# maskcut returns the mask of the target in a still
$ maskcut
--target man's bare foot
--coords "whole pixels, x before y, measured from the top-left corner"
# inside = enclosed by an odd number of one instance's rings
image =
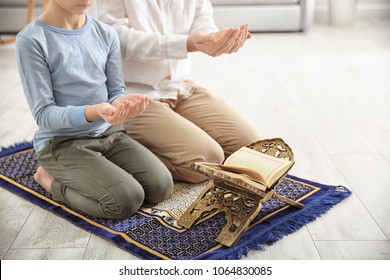
[[[54,179],[54,177],[47,171],[41,166],[39,166],[35,174],[34,175],[34,180],[44,188],[47,192],[52,193],[51,185]]]

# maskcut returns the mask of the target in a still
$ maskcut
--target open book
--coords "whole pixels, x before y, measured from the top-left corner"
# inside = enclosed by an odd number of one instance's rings
[[[194,168],[200,172],[214,179],[219,178],[239,185],[248,188],[253,191],[257,192],[257,190],[265,192],[270,189],[290,170],[294,163],[295,162],[284,159],[280,159],[257,151],[246,147],[242,147],[237,151],[227,158],[223,164],[217,164],[205,162],[198,162],[193,165]]]

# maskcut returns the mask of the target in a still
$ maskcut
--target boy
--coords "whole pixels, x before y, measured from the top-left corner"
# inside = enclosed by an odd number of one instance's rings
[[[51,0],[46,10],[36,19],[17,35],[16,47],[18,66],[26,98],[32,113],[39,127],[34,137],[34,144],[40,165],[34,177],[39,184],[52,194],[54,200],[66,203],[79,210],[96,217],[121,219],[133,214],[143,203],[154,204],[166,199],[173,185],[172,177],[162,162],[142,145],[128,137],[120,124],[127,119],[136,117],[144,111],[149,101],[144,95],[131,94],[127,95],[122,79],[119,42],[116,33],[109,26],[96,21],[84,13],[91,3],[91,0]]]

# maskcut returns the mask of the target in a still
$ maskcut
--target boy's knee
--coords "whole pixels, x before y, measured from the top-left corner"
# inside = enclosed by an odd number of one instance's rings
[[[114,186],[109,189],[109,194],[104,197],[100,202],[102,209],[102,211],[106,214],[107,218],[119,219],[123,219],[128,217],[134,214],[141,206],[144,200],[145,196],[144,191],[140,185],[129,187],[132,185],[128,182],[122,182]]]
[[[155,204],[163,201],[168,198],[172,190],[174,185],[171,173],[167,170],[169,169],[164,168],[164,172],[154,173],[148,178],[148,185],[151,186],[150,192],[149,190],[147,194],[146,193],[145,201],[150,204]]]

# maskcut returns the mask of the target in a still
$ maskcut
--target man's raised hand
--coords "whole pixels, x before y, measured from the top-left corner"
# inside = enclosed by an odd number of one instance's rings
[[[222,29],[214,33],[208,34],[201,32],[197,32],[190,35],[187,41],[187,48],[189,52],[196,51],[200,51],[208,55],[215,57],[219,56],[223,54],[228,54],[236,52],[243,46],[247,39],[251,38],[252,34],[248,32],[248,25],[245,23],[238,28],[228,28]]]

